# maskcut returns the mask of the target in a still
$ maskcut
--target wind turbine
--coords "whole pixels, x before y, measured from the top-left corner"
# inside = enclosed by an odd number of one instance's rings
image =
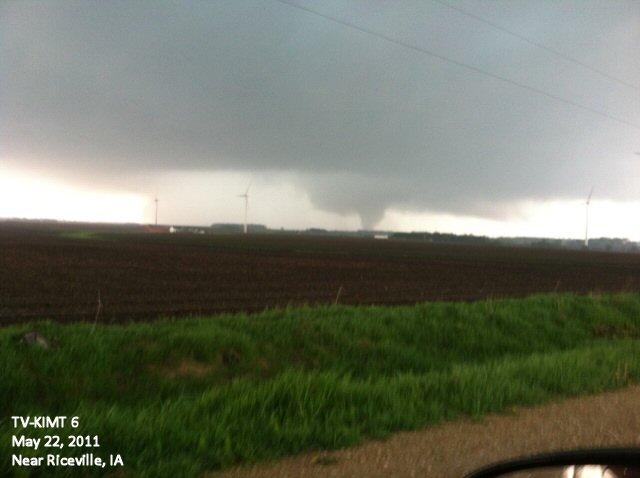
[[[154,200],[155,204],[155,225],[157,225],[158,219],[158,201],[157,195]]]
[[[239,196],[239,197],[243,197],[245,200],[244,221],[244,234],[247,234],[247,220],[248,202],[249,196],[248,194],[251,183],[251,181],[249,181],[249,183],[244,194],[240,195]]]
[[[588,249],[588,237],[589,215],[589,208],[592,195],[594,189],[593,185],[589,193],[586,203],[586,215],[585,234],[585,238],[584,247]]]

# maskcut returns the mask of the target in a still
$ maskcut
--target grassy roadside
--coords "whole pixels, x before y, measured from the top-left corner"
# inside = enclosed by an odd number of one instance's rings
[[[608,295],[596,297],[553,295],[517,300],[499,300],[470,303],[435,303],[395,308],[331,307],[269,311],[257,316],[233,316],[97,327],[92,334],[92,324],[61,325],[48,322],[0,328],[0,474],[22,476],[104,476],[105,470],[86,468],[48,468],[37,470],[11,467],[11,455],[42,456],[48,451],[12,447],[11,436],[20,433],[36,438],[51,433],[99,436],[101,448],[64,450],[65,455],[121,453],[125,463],[124,476],[199,476],[202,472],[238,463],[267,459],[315,448],[334,448],[354,444],[366,437],[383,437],[396,430],[419,427],[463,416],[477,416],[517,405],[541,403],[554,398],[616,388],[640,379],[640,295]],[[80,416],[80,428],[14,430],[11,415]],[[26,345],[20,337],[33,329],[52,342],[49,349]]]

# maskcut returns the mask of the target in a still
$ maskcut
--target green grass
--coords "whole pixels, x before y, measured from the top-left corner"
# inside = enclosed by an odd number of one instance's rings
[[[56,431],[49,429],[14,430],[10,415],[80,416],[79,429],[67,428],[59,434],[99,435],[101,449],[64,450],[65,455],[121,453],[125,462],[125,476],[199,476],[204,471],[314,449],[331,449],[355,444],[368,437],[382,438],[397,430],[417,428],[466,416],[479,417],[488,412],[504,411],[514,406],[542,403],[554,399],[617,388],[640,380],[640,295],[608,295],[593,297],[554,295],[517,300],[496,300],[472,303],[436,303],[396,308],[343,306],[268,311],[257,316],[232,316],[97,327],[92,334],[92,324],[61,325],[45,321],[0,329],[0,475],[39,476],[104,476],[105,470],[53,468],[32,472],[10,468],[11,454],[42,456],[49,451],[11,448],[11,435],[23,433],[36,438]],[[53,342],[50,350],[27,345],[20,339],[27,330],[35,330]]]
[[[103,239],[97,232],[87,231],[66,231],[61,233],[60,231],[59,236],[64,238],[81,240],[98,239]]]

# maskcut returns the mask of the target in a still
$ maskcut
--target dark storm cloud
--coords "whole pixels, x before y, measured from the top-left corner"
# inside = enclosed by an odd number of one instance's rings
[[[292,171],[298,175],[316,205],[337,212],[358,211],[366,225],[373,225],[389,205],[482,215],[499,215],[503,205],[515,200],[583,196],[595,181],[600,193],[612,199],[632,199],[637,192],[639,129],[322,18],[272,0],[199,2],[5,2],[0,6],[1,150],[6,159],[86,177],[116,178],[130,172],[176,170]],[[302,2],[298,3],[516,82],[634,124],[640,123],[640,92],[584,69],[435,2]],[[491,20],[639,86],[640,5],[630,1],[580,2],[458,2],[454,5]]]

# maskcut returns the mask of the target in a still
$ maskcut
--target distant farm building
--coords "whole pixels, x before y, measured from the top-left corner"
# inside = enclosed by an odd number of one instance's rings
[[[167,226],[149,225],[145,225],[144,228],[144,232],[149,233],[170,233],[171,231],[171,227]]]
[[[176,233],[181,234],[205,234],[205,230],[203,228],[186,226],[181,226],[177,227],[172,227],[170,231]]]
[[[210,226],[209,231],[212,233],[226,233],[231,234],[240,233],[244,232],[244,224],[226,223],[215,223]],[[268,232],[267,226],[260,224],[248,224],[247,229],[248,233],[264,233]]]

